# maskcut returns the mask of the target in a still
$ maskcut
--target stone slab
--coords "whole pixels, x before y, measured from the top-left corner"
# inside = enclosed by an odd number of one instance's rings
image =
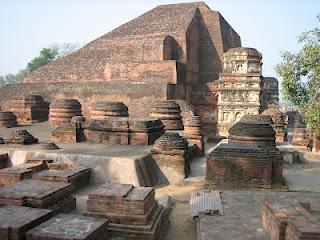
[[[27,232],[27,239],[30,240],[87,240],[108,240],[108,220],[104,219],[98,219],[89,217],[72,215],[59,214],[55,217],[43,223],[37,227]]]
[[[26,232],[44,222],[54,216],[54,212],[46,209],[38,209],[26,207],[14,206],[5,206],[0,208],[0,240],[18,240],[25,239],[26,235]]]

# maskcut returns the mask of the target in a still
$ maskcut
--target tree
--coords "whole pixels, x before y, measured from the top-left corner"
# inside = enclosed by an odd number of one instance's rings
[[[300,111],[303,115],[308,126],[313,129],[320,129],[320,28],[316,27],[310,31],[301,34],[298,38],[298,42],[302,44],[302,48],[296,53],[291,53],[287,51],[281,53],[282,62],[277,65],[276,68],[277,73],[282,77],[282,90],[284,98],[292,102]],[[320,14],[318,17],[320,23]]]
[[[40,55],[36,57],[27,64],[27,66],[26,70],[29,72],[31,72],[42,66],[55,60],[58,55],[58,50],[54,48],[44,48],[40,51]]]

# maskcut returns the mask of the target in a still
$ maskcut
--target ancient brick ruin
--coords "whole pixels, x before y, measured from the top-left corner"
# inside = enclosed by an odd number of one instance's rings
[[[14,144],[21,145],[34,144],[38,142],[38,139],[36,138],[26,130],[13,130],[10,134],[8,138],[4,139],[5,143],[8,144]]]
[[[18,124],[28,123],[32,123],[37,122],[44,121],[48,119],[49,107],[48,103],[44,102],[42,96],[36,95],[31,95],[8,101],[6,106],[5,106],[7,110],[12,112],[16,115],[17,119]]]
[[[57,239],[62,240],[68,240],[72,239],[83,240],[108,240],[108,221],[106,220],[88,217],[82,216],[78,216],[62,214],[56,216],[27,232],[26,236],[28,240],[53,240]]]
[[[283,165],[282,154],[275,146],[275,133],[273,129],[269,124],[271,121],[271,117],[262,115],[246,115],[229,130],[228,144],[223,143],[216,146],[210,153],[207,159],[206,166],[206,180],[212,184],[229,187],[254,187],[271,188],[273,184],[282,184],[282,171]]]
[[[97,217],[108,218],[110,222],[108,230],[110,235],[114,237],[121,237],[126,239],[130,238],[137,239],[163,239],[164,234],[167,226],[167,214],[164,208],[155,201],[155,192],[153,188],[149,187],[134,187],[130,184],[122,184],[108,183],[90,193],[88,197],[87,206],[87,215]]]
[[[181,110],[180,106],[176,102],[171,100],[166,100],[168,101],[164,101],[158,102],[151,106],[150,115],[151,118],[160,119],[163,124],[164,125],[166,130],[183,130],[184,127],[182,121]]]
[[[0,233],[1,239],[6,240],[8,239],[13,240],[19,240],[26,239],[26,232],[36,227],[49,219],[54,215],[53,211],[46,209],[39,209],[20,206],[6,206],[0,208]]]
[[[128,108],[124,103],[120,102],[97,102],[92,104],[92,107],[90,119],[93,120],[104,120],[109,118],[118,117],[128,117]]]
[[[122,102],[130,108],[130,117],[148,117],[151,105],[160,100],[181,99],[185,104],[193,107],[195,115],[200,115],[203,126],[203,131],[211,134],[215,132],[217,120],[217,91],[216,82],[223,67],[223,53],[234,47],[241,47],[240,37],[218,11],[211,10],[204,2],[173,4],[159,6],[91,42],[79,50],[63,58],[48,64],[38,69],[25,78],[23,83],[4,87],[0,91],[0,101],[2,105],[8,100],[34,94],[41,95],[45,101],[51,102],[58,98],[74,98],[79,100],[82,106],[83,113],[89,120],[92,102],[100,101],[117,101]]]
[[[288,200],[290,199],[276,199],[268,198],[264,200],[261,210],[261,221],[263,229],[269,233],[270,239],[275,240],[296,240],[319,239],[320,235],[320,221],[317,217],[312,215],[303,205],[297,203],[293,203]]]
[[[61,125],[72,122],[71,121],[72,117],[82,115],[81,106],[81,105],[77,99],[59,99],[54,101],[50,103],[49,119],[49,123],[52,125]]]
[[[17,125],[17,119],[15,115],[11,112],[0,112],[0,127],[4,127],[9,128],[18,126]]]
[[[200,117],[198,116],[191,116],[187,118],[184,123],[184,135],[187,139],[189,144],[195,144],[197,149],[197,155],[198,157],[202,157],[204,154],[205,147],[204,144],[204,139],[202,135],[201,128],[201,124]]]
[[[154,147],[151,152],[153,158],[159,167],[161,171],[167,179],[169,183],[176,184],[182,184],[185,178],[189,175],[190,169],[190,162],[192,158],[189,151],[188,147],[188,143],[187,139],[181,136],[177,133],[165,133],[159,138],[154,142]]]

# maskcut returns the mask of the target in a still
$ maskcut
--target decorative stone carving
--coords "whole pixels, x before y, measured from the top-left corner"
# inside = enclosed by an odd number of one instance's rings
[[[166,133],[156,140],[154,144],[154,148],[151,150],[152,156],[155,161],[164,175],[170,183],[177,184],[182,184],[185,178],[189,175],[190,169],[190,162],[191,158],[188,153],[188,141],[177,133],[173,133],[169,132],[171,133]]]
[[[0,127],[4,127],[9,128],[18,126],[17,125],[17,120],[15,115],[11,112],[0,112]]]
[[[128,117],[128,108],[124,103],[120,102],[97,102],[92,104],[91,116],[91,120],[103,120],[114,117]]]
[[[72,118],[73,117],[82,115],[81,106],[81,105],[78,100],[74,99],[58,99],[50,104],[49,119],[49,123],[52,125],[62,125],[66,123],[70,123]]]
[[[197,148],[197,156],[200,157],[204,155],[204,142],[203,137],[201,133],[201,126],[200,117],[198,116],[191,116],[187,118],[184,123],[184,135],[187,139],[190,144],[195,144]]]
[[[38,141],[38,139],[34,137],[26,130],[16,130],[12,131],[7,139],[5,139],[5,143],[8,144],[19,144],[23,145],[32,144],[36,144]]]
[[[160,119],[164,125],[166,130],[183,130],[183,126],[181,112],[180,106],[175,101],[171,100],[164,100],[166,101],[161,101],[156,103],[151,106],[150,115],[150,117],[158,119]]]
[[[218,132],[220,136],[228,136],[228,129],[240,119],[244,114],[258,114],[260,109],[260,85],[262,77],[261,74],[261,60],[262,56],[256,49],[250,48],[230,48],[224,55],[224,65],[223,72],[220,74],[218,82],[218,95],[223,97],[218,97],[218,112],[219,116],[218,125]]]

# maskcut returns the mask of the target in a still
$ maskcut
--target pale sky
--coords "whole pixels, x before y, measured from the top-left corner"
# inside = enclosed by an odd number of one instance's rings
[[[76,43],[85,44],[106,33],[126,22],[161,4],[188,2],[193,1],[165,0],[119,0],[115,1],[99,0],[0,0],[0,75],[11,73],[17,73],[20,69],[24,68],[29,61],[37,55],[41,49],[55,43]],[[273,68],[280,60],[279,54],[280,50],[298,51],[299,47],[297,43],[297,36],[302,32],[307,31],[319,25],[316,17],[320,12],[320,0],[206,0],[207,5],[212,9],[219,11],[240,36],[244,47],[255,47],[263,54],[263,76],[277,76]]]

